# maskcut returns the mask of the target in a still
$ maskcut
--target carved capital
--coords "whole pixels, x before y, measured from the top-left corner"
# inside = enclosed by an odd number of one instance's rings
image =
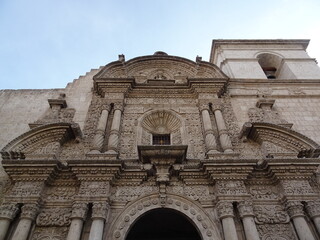
[[[102,219],[106,219],[108,212],[108,211],[110,207],[108,203],[106,202],[94,202],[92,208],[92,219],[96,219],[98,218]]]
[[[217,103],[212,103],[211,106],[211,108],[213,112],[217,111],[221,111],[223,107],[221,103],[219,102],[215,102]]]
[[[21,214],[20,218],[31,219],[31,220],[35,220],[36,217],[39,212],[39,205],[37,204],[25,204],[21,209]]]
[[[209,111],[209,103],[207,102],[199,102],[199,105],[198,106],[201,113],[204,109],[205,110]]]
[[[102,107],[102,111],[105,110],[107,110],[109,112],[111,108],[111,104],[108,102],[104,102]]]
[[[300,201],[287,201],[286,204],[286,209],[290,217],[292,218],[304,216],[303,205]]]
[[[308,214],[311,218],[318,217],[320,216],[320,202],[318,201],[308,201],[306,204],[306,210]]]
[[[87,203],[79,202],[75,202],[72,207],[72,210],[71,219],[75,218],[79,218],[84,220],[86,217],[88,209]]]
[[[238,204],[238,208],[241,219],[242,218],[250,216],[254,216],[252,202],[250,201],[243,201]]]
[[[217,204],[217,210],[219,218],[222,219],[228,217],[234,217],[233,205],[232,202],[222,201]]]
[[[7,219],[11,220],[15,217],[19,210],[19,206],[18,208],[17,204],[9,203],[3,203],[0,207],[0,219]]]
[[[122,112],[124,110],[124,106],[123,102],[117,102],[113,103],[114,105],[114,110],[120,110]]]

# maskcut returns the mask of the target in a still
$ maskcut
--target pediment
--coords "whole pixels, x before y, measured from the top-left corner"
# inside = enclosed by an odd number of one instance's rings
[[[260,123],[245,123],[243,127],[241,132],[240,137],[246,137],[260,144],[277,146],[275,147],[281,149],[280,153],[281,152],[294,153],[298,157],[319,157],[320,153],[320,146],[316,142],[302,134],[295,131],[275,124],[267,123]]]
[[[228,79],[228,77],[215,65],[211,63],[203,61],[198,61],[196,62],[180,57],[165,55],[154,55],[138,57],[125,62],[117,61],[106,65],[93,79],[116,78],[135,78],[139,83],[139,79],[150,80],[150,79],[157,80],[181,80],[189,78],[209,78]]]
[[[81,132],[78,126],[67,123],[55,123],[43,125],[34,128],[27,132],[21,135],[10,142],[1,150],[1,154],[3,159],[55,159],[56,155],[59,151],[61,146],[66,142],[71,139],[76,138]]]

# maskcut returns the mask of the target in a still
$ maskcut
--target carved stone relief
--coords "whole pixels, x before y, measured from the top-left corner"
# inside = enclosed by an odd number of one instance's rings
[[[45,227],[50,226],[66,226],[70,225],[71,221],[70,219],[71,215],[71,208],[53,208],[51,209],[43,209],[37,217],[36,222],[37,226]]]
[[[190,113],[185,115],[186,135],[188,139],[189,146],[187,154],[188,159],[189,158],[196,158],[201,159],[199,158],[204,158],[205,152],[204,135],[203,137],[201,122],[199,113]]]
[[[243,181],[217,181],[216,185],[217,191],[219,195],[240,195],[247,194],[247,191]]]
[[[279,200],[278,191],[277,187],[276,186],[258,185],[251,185],[253,186],[249,186],[249,192],[254,200]]]
[[[258,224],[278,224],[289,223],[290,219],[289,215],[288,215],[283,206],[279,205],[255,205],[253,209],[255,214],[255,222]]]
[[[295,235],[291,225],[289,224],[267,224],[263,225],[257,225],[257,229],[261,238],[261,240],[298,240],[297,236]]]
[[[193,200],[197,201],[197,200],[201,201],[214,200],[215,198],[214,194],[213,193],[213,189],[209,189],[211,188],[208,186],[197,186],[199,185],[193,186],[180,185],[176,186],[168,186],[167,189],[168,192],[185,196]]]
[[[77,188],[76,187],[62,186],[53,186],[55,187],[51,187],[47,188],[46,193],[44,197],[45,201],[48,202],[66,201],[70,201],[74,200],[74,197],[77,192]]]
[[[83,196],[91,197],[94,196],[105,196],[105,197],[109,195],[109,192],[110,186],[108,182],[82,182],[79,190],[78,195]]]
[[[311,195],[315,194],[308,181],[306,180],[283,180],[281,181],[283,189],[285,195]]]
[[[22,197],[39,197],[41,193],[44,186],[44,183],[42,182],[18,182],[14,184],[11,190],[10,192],[9,190],[9,196],[13,196],[17,198]]]
[[[36,227],[34,231],[31,239],[34,240],[65,240],[67,236],[68,231],[68,227]]]
[[[115,187],[112,191],[111,200],[114,201],[121,201],[125,202],[132,201],[138,198],[139,197],[147,195],[152,193],[159,192],[159,187],[155,186],[117,186],[119,187]]]

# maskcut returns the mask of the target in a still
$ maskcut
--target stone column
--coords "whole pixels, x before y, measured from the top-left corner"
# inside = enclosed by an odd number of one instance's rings
[[[207,152],[207,154],[218,153],[219,153],[217,150],[216,138],[215,138],[209,113],[209,104],[201,104],[200,106],[201,116],[202,114],[202,119],[204,130],[205,141]]]
[[[259,233],[258,233],[254,219],[254,215],[253,210],[252,203],[248,201],[242,201],[244,202],[240,202],[238,206],[239,214],[242,220],[246,237],[247,240],[260,240]]]
[[[102,110],[98,123],[95,136],[94,137],[92,144],[93,145],[90,153],[100,153],[104,142],[105,134],[107,123],[109,113],[110,109],[110,105],[106,105],[105,107],[106,108]]]
[[[4,240],[8,230],[11,222],[15,217],[19,210],[17,204],[7,203],[5,203],[0,206],[0,240]]]
[[[288,212],[289,215],[293,221],[294,226],[298,235],[300,240],[315,240],[315,239],[305,219],[303,208],[303,204],[299,201],[288,201],[286,204],[286,208]]]
[[[79,240],[81,236],[83,225],[83,221],[85,220],[87,213],[88,208],[86,203],[77,202],[73,204],[72,209],[71,219],[71,223],[68,234],[67,239],[68,240]]]
[[[215,104],[211,106],[214,113],[215,118],[219,134],[219,138],[220,142],[222,148],[225,153],[233,153],[231,141],[226,127],[225,122],[222,115],[221,108],[221,104]]]
[[[234,215],[233,206],[232,202],[219,202],[217,206],[218,215],[222,222],[223,229],[224,235],[224,239],[227,240],[238,240],[236,229],[234,221]]]
[[[29,204],[31,203],[27,204],[25,204],[21,209],[21,213],[19,222],[17,227],[12,238],[12,240],[26,240],[28,237],[30,229],[31,229],[32,223],[35,219],[39,211],[39,207],[38,204],[33,203]]]
[[[320,202],[318,201],[308,201],[306,204],[306,210],[308,214],[312,219],[314,223],[319,234],[320,234]]]
[[[120,132],[120,127],[121,119],[123,108],[123,104],[121,103],[115,103],[114,106],[114,115],[113,117],[111,129],[108,142],[108,152],[111,153],[117,153],[118,149],[119,138]]]
[[[102,240],[103,233],[104,227],[104,223],[106,219],[108,212],[109,207],[108,203],[104,202],[96,202],[98,203],[93,203],[92,210],[92,223],[90,231],[89,240]]]

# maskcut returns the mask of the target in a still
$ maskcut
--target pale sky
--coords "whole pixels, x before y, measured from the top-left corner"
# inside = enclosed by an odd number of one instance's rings
[[[271,0],[267,1],[251,0],[227,0],[223,1],[209,0],[0,0],[0,89],[30,89],[63,88],[70,82],[94,68],[107,64],[118,59],[118,54],[125,54],[126,60],[143,55],[150,55],[157,51],[164,51],[171,55],[175,55],[195,60],[197,55],[202,56],[204,60],[208,62],[212,39],[310,39],[311,41],[307,50],[310,56],[320,61],[320,0]]]

